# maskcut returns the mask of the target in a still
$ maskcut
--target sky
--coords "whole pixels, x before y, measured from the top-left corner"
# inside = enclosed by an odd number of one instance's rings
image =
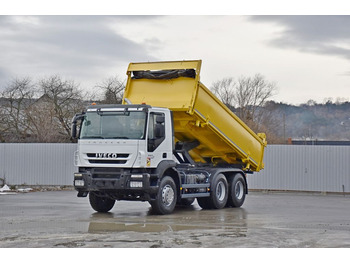
[[[242,76],[252,76],[258,73],[277,85],[277,91],[271,99],[277,102],[299,105],[311,99],[321,103],[330,98],[334,101],[338,98],[350,100],[350,16],[336,15],[255,15],[221,14],[217,15],[199,14],[182,15],[166,14],[145,15],[139,14],[119,15],[32,15],[25,13],[0,15],[0,82],[0,89],[4,88],[10,80],[16,77],[30,77],[34,80],[57,74],[66,79],[74,80],[83,90],[93,90],[96,85],[111,76],[117,76],[122,80],[126,79],[127,66],[131,62],[142,62],[202,59],[201,82],[210,87],[214,82],[230,76],[236,79]]]

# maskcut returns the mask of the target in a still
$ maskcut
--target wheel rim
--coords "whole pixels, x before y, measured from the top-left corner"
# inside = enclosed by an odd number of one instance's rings
[[[169,206],[173,203],[175,194],[173,188],[169,185],[167,185],[163,187],[162,192],[162,201],[164,205]]]
[[[234,193],[236,197],[236,199],[240,200],[240,198],[241,200],[244,194],[244,187],[242,182],[240,181],[238,181],[235,185],[234,189]]]
[[[217,198],[219,201],[223,201],[225,199],[226,193],[226,189],[225,184],[221,181],[217,184],[216,189],[216,194]]]

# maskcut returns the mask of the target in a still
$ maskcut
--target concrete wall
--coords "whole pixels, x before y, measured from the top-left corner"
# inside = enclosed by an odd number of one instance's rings
[[[257,173],[247,175],[249,189],[276,190],[289,190],[306,191],[329,192],[343,192],[350,193],[350,146],[314,146],[292,145],[270,145],[266,148],[264,160],[265,169]],[[8,185],[72,185],[73,181],[73,174],[78,169],[73,165],[74,152],[76,149],[76,144],[0,144],[0,185],[3,178]]]

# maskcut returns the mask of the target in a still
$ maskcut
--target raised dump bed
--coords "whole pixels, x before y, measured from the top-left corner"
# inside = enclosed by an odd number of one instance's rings
[[[258,171],[264,167],[263,160],[264,148],[266,144],[265,134],[256,134],[200,82],[200,77],[201,60],[193,61],[158,62],[140,63],[130,63],[127,72],[128,78],[123,100],[123,104],[129,103],[136,104],[145,103],[154,107],[165,107],[173,111],[175,140],[184,142],[197,140],[201,143],[189,152],[192,158],[197,162],[210,163],[221,163],[236,164],[248,171]]]

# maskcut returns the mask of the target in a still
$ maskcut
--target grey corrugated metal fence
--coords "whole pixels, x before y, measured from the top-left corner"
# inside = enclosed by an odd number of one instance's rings
[[[275,145],[270,145],[266,148],[264,160],[265,164],[265,169],[258,173],[252,175],[248,175],[248,183],[250,188],[255,189],[280,190],[312,191],[325,192],[350,192],[350,146],[329,146]]]
[[[0,178],[5,180],[6,184],[13,185],[73,185],[73,174],[77,168],[74,167],[73,160],[74,152],[76,149],[77,144],[28,144],[21,143],[17,144],[0,144]]]
[[[280,145],[270,145],[266,147],[264,160],[266,169],[248,176],[248,184],[250,189],[275,190],[315,191],[322,192],[343,192],[350,193],[350,146],[324,146]],[[73,165],[74,153],[76,149],[76,144],[0,144],[0,179],[5,179],[7,184],[12,185],[72,185],[73,181],[73,173],[78,169]]]

